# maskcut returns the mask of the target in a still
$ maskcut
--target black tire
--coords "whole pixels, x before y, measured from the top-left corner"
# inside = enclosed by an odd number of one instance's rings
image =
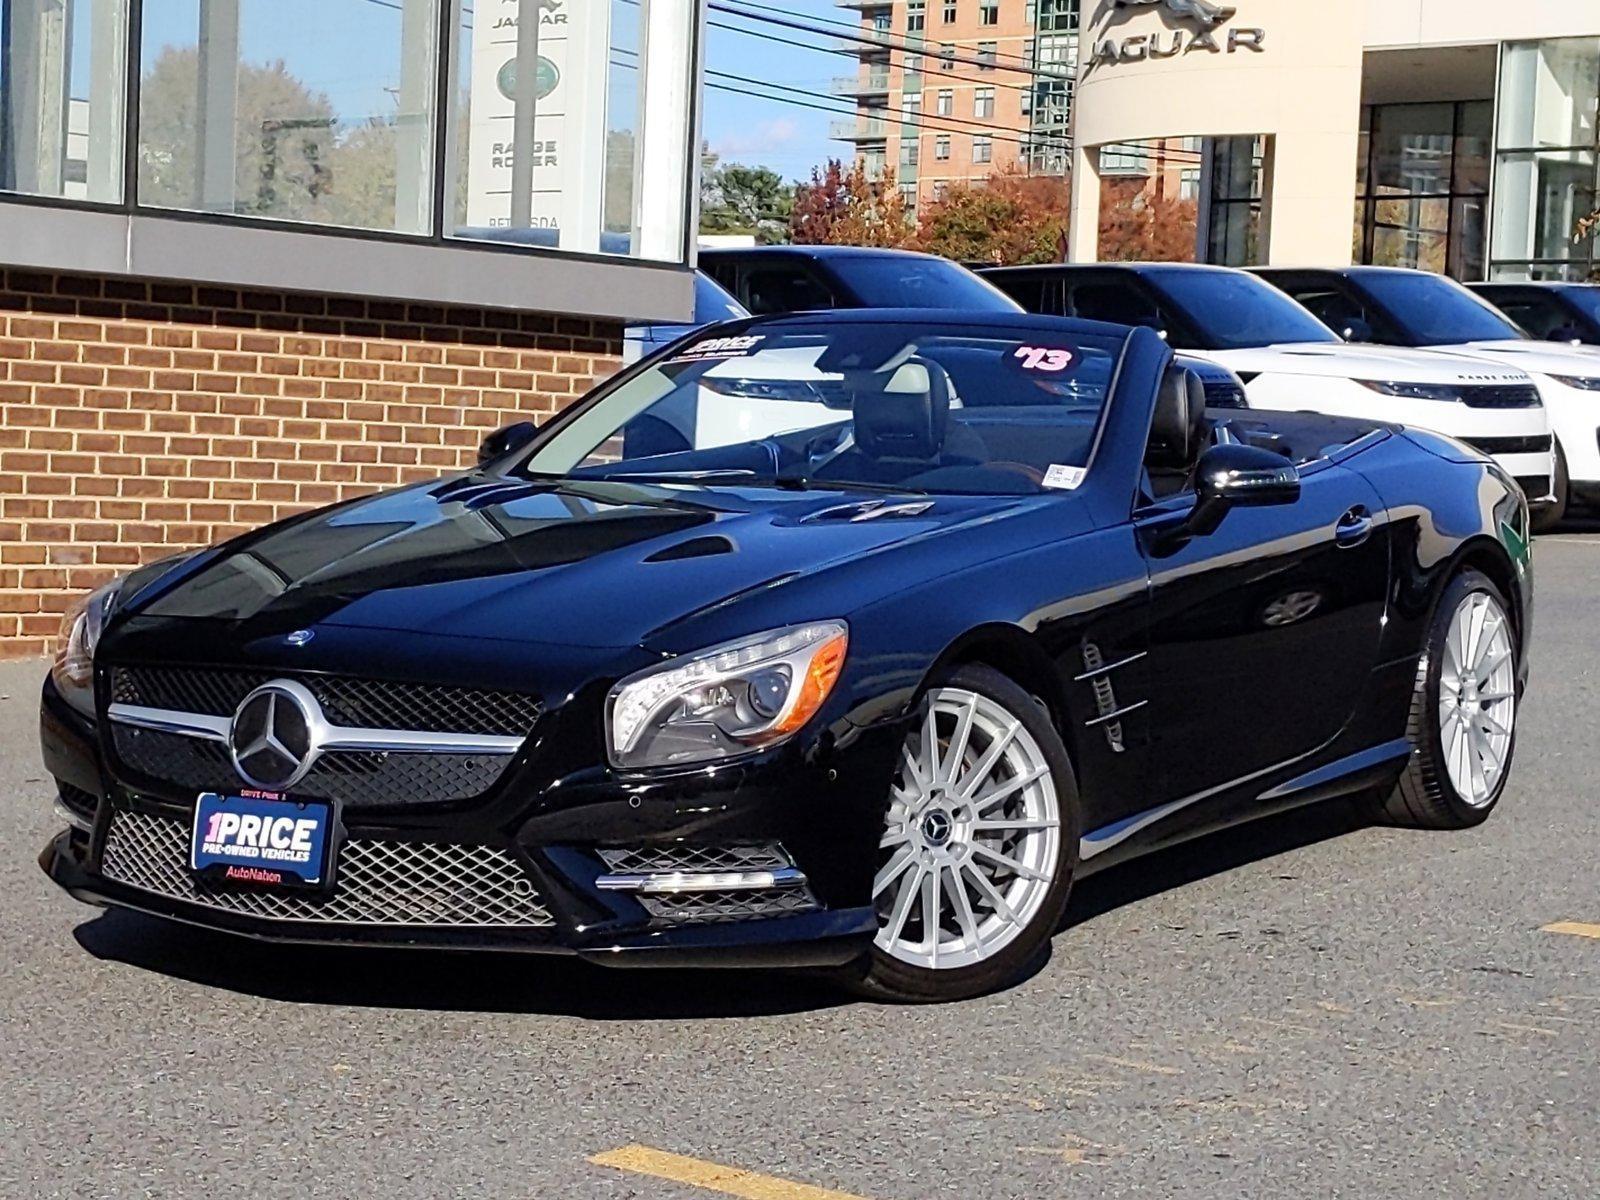
[[[845,985],[874,1000],[935,1004],[982,995],[1020,980],[1047,948],[1064,915],[1077,862],[1081,827],[1078,788],[1069,756],[1045,706],[1009,677],[981,663],[958,666],[931,682],[930,692],[944,686],[962,688],[996,701],[1020,722],[1041,749],[1055,786],[1060,813],[1060,842],[1055,873],[1038,912],[1017,936],[988,959],[965,967],[929,968],[902,962],[875,945],[861,963],[846,973]]]
[[[1532,509],[1530,515],[1530,527],[1535,534],[1544,534],[1554,531],[1565,518],[1569,506],[1570,486],[1567,464],[1559,440],[1554,445],[1553,472],[1551,484],[1554,499],[1551,503]]]
[[[1517,726],[1513,718],[1510,740],[1499,779],[1486,802],[1475,805],[1462,798],[1453,785],[1444,758],[1443,738],[1439,728],[1440,686],[1444,639],[1457,610],[1475,593],[1488,593],[1510,617],[1512,607],[1496,584],[1478,571],[1467,569],[1454,576],[1445,587],[1429,623],[1427,641],[1419,661],[1407,729],[1412,751],[1400,778],[1391,790],[1376,797],[1377,816],[1390,823],[1416,828],[1439,829],[1463,829],[1483,823],[1496,806],[1509,778],[1515,749]],[[1514,662],[1521,658],[1520,633],[1512,617],[1509,626]]]

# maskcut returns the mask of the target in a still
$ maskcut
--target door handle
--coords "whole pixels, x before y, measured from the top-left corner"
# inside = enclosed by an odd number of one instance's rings
[[[1334,541],[1339,548],[1354,548],[1364,543],[1370,536],[1375,522],[1370,512],[1365,506],[1355,505],[1341,516],[1334,528]]]

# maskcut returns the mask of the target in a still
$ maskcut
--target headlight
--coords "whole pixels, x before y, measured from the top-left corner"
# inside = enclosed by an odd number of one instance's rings
[[[57,653],[52,669],[52,677],[64,697],[72,704],[89,715],[93,714],[92,680],[94,654],[107,617],[114,605],[123,581],[117,578],[75,601],[63,615]]]
[[[831,621],[785,628],[724,644],[633,675],[613,688],[608,701],[608,754],[615,767],[637,768],[687,764],[727,758],[782,741],[805,725],[817,712],[839,678],[848,642],[847,626]]]
[[[1357,379],[1352,381],[1380,394],[1409,399],[1457,402],[1462,399],[1460,389],[1454,384],[1431,384]]]
[[[1567,387],[1587,391],[1600,392],[1600,377],[1580,377],[1557,375],[1551,375],[1550,378]]]

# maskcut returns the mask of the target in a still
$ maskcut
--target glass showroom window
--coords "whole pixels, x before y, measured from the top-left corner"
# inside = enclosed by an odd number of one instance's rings
[[[437,0],[399,0],[384,6],[361,0],[162,0],[141,5],[137,203],[148,206],[414,234],[432,230],[435,88],[439,21]]]
[[[683,262],[688,185],[694,0],[479,0],[462,8],[458,33],[452,145],[452,235],[675,262]]]
[[[0,185],[0,190],[67,199],[116,203],[122,199],[124,170],[124,112],[127,10],[125,0],[0,0]]]
[[[1370,106],[1363,110],[1358,163],[1354,255],[1359,262],[1424,269],[1464,279],[1482,279],[1484,272],[1485,221],[1488,197],[1492,110],[1491,101],[1410,103]]]
[[[1502,55],[1499,90],[1500,108],[1496,144],[1491,274],[1496,278],[1585,279],[1600,277],[1600,239],[1593,233],[1579,237],[1578,223],[1600,203],[1600,38],[1570,38],[1507,44]]]

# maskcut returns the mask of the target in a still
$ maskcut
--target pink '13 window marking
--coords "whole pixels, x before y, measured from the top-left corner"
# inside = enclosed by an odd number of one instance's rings
[[[1022,360],[1021,365],[1024,370],[1038,370],[1050,372],[1058,372],[1067,368],[1073,362],[1073,354],[1069,350],[1058,348],[1020,346],[1014,351],[1013,356]]]

